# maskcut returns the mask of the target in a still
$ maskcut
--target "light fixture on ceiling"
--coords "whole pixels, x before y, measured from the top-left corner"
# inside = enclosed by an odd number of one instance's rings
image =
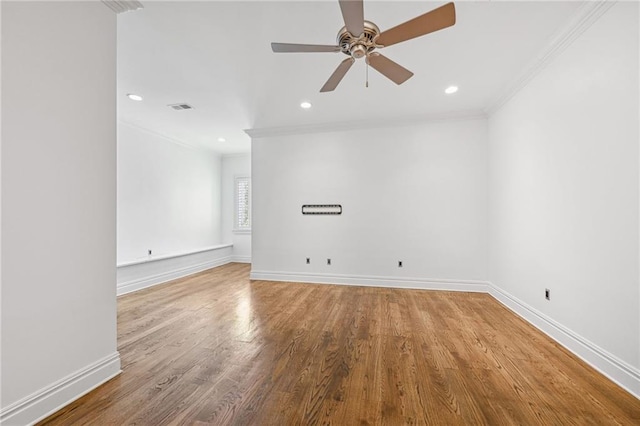
[[[456,86],[450,86],[446,88],[445,91],[446,94],[453,94],[457,92],[458,91],[458,87]]]
[[[303,109],[309,109],[313,106],[312,105],[311,103],[307,101],[304,101],[300,103],[300,107]]]
[[[216,140],[219,142],[226,142],[226,139],[222,137],[220,137]]]
[[[130,93],[126,95],[130,100],[138,101],[142,101],[143,99],[143,97],[139,95],[135,94],[132,94]]]

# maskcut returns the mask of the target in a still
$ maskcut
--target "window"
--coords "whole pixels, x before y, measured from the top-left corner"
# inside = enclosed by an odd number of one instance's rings
[[[251,181],[250,177],[235,177],[235,222],[234,231],[239,232],[250,232],[251,228]]]

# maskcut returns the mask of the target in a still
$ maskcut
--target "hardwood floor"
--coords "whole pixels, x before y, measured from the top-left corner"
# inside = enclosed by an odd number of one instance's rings
[[[200,274],[118,298],[118,338],[124,373],[40,423],[51,425],[153,425],[178,424],[201,425],[315,425],[513,424],[530,425],[640,424],[640,402],[485,294],[446,292],[249,281],[249,265],[230,264]]]

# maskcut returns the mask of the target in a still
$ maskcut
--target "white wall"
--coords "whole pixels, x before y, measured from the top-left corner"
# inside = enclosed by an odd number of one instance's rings
[[[466,121],[455,121],[398,127],[367,129],[298,135],[254,138],[252,144],[253,176],[253,228],[252,277],[284,279],[287,275],[311,274],[316,282],[324,273],[333,283],[342,276],[376,279],[383,277],[401,279],[417,278],[423,280],[486,280],[486,119]],[[343,214],[339,216],[313,216],[300,214],[302,204],[335,204],[342,204]],[[311,265],[305,265],[305,257],[311,257]],[[326,258],[332,258],[332,266],[326,266]],[[399,260],[404,262],[403,268],[396,267]]]
[[[147,257],[148,249],[152,250],[153,257],[187,252],[217,245],[221,242],[221,161],[219,156],[211,152],[182,145],[158,135],[124,123],[118,123],[118,203],[117,210],[118,264]]]
[[[36,420],[119,372],[120,366],[116,343],[115,239],[116,183],[116,15],[100,2],[2,2],[2,220],[1,405],[0,423],[8,425],[24,425]]]
[[[617,3],[489,120],[490,256],[490,279],[492,283],[543,316],[567,329],[572,335],[592,343],[611,359],[636,367],[640,367],[639,276],[638,222],[639,218],[639,132],[638,3]],[[551,288],[551,301],[545,301],[544,288]],[[634,390],[640,396],[640,386]]]
[[[226,156],[222,157],[222,236],[223,242],[233,243],[233,253],[232,260],[238,262],[251,262],[251,245],[252,237],[251,233],[241,232],[234,232],[235,210],[234,212],[235,200],[235,177],[240,176],[246,176],[251,177],[251,157],[249,153],[246,155],[240,155]]]

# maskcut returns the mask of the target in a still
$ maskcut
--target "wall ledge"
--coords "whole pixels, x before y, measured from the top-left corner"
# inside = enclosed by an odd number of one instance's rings
[[[230,263],[233,258],[230,255],[176,269],[172,269],[159,273],[144,276],[140,278],[119,282],[117,286],[117,295],[119,296],[133,292],[181,278],[200,272]]]
[[[186,256],[199,253],[227,248],[233,246],[233,244],[229,243],[228,244],[224,244],[197,249],[183,252],[179,252],[156,256],[150,256],[143,258],[123,262],[116,264],[117,268],[152,262]]]
[[[13,425],[31,425],[45,418],[121,373],[120,364],[120,357],[118,351],[107,356],[60,380],[39,390],[23,399],[16,402],[7,407],[0,412],[0,424]]]

